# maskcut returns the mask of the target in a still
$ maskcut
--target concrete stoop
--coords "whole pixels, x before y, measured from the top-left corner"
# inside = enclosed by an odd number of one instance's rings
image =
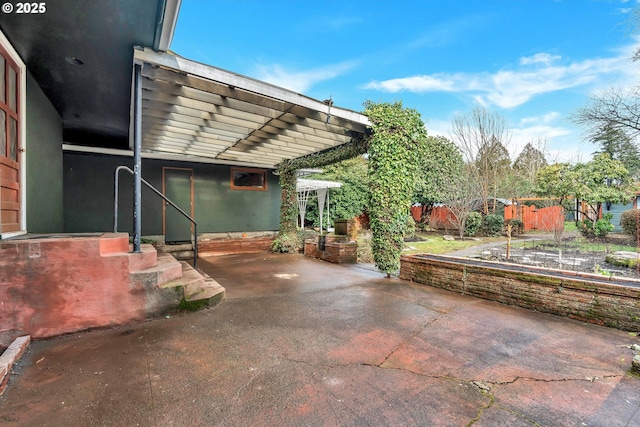
[[[179,260],[188,260],[193,259],[194,253],[193,244],[189,243],[177,244],[155,243],[154,246],[159,253],[166,253],[171,254],[175,258]]]
[[[151,244],[142,244],[140,252],[133,253],[127,233],[106,233],[87,236],[37,236],[0,242],[0,299],[3,303],[2,327],[0,331],[0,346],[8,346],[16,337],[29,335],[35,340],[88,329],[124,325],[173,312],[177,309],[193,309],[218,302],[224,297],[224,289],[211,279],[179,261],[169,253],[159,253]],[[203,304],[183,304],[203,300]]]
[[[130,272],[131,285],[141,287],[145,290],[147,297],[146,311],[148,316],[154,316],[176,308],[185,302],[200,302],[204,305],[209,306],[215,305],[224,299],[225,289],[205,273],[195,269],[186,262],[177,260],[174,256],[168,253],[157,253],[157,261],[156,265],[141,270]]]
[[[146,268],[130,272],[130,279],[133,286],[141,286],[146,289],[156,286],[160,287],[164,284],[182,276],[182,267],[179,261],[169,254],[162,253],[158,253],[155,265],[149,266]]]
[[[225,295],[225,289],[220,284],[205,273],[194,268],[186,262],[181,261],[182,271],[182,278],[170,281],[160,286],[163,288],[176,287],[181,287],[183,291],[183,297],[185,302],[202,302],[209,306],[217,304],[223,300]]]

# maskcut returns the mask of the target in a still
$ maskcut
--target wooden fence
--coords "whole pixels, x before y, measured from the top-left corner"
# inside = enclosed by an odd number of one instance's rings
[[[433,208],[429,217],[429,224],[432,229],[441,229],[452,230],[457,228],[454,215],[448,207],[444,206],[438,206]],[[420,206],[415,206],[410,209],[412,216],[416,221],[420,221],[422,209]]]
[[[520,219],[523,223],[523,231],[529,231],[533,230],[550,232],[564,229],[564,209],[560,206],[554,206],[539,208],[532,206],[524,205],[515,203],[505,207],[504,214],[505,222],[510,219],[515,218]]]

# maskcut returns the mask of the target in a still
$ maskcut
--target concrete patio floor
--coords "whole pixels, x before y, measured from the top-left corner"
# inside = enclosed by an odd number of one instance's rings
[[[640,339],[625,332],[481,300],[394,279],[360,266],[339,266],[301,256],[263,253],[200,259],[199,265],[227,289],[227,300],[216,307],[189,314],[157,319],[128,327],[80,333],[32,344],[15,368],[9,386],[0,400],[0,423],[9,426],[349,426],[353,425],[492,426],[640,426],[640,379],[629,374],[633,352],[627,347]]]

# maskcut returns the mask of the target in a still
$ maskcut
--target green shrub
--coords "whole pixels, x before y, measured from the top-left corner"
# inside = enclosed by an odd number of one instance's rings
[[[504,227],[504,219],[502,215],[496,214],[489,214],[482,217],[482,232],[487,236],[496,236],[501,235]]]
[[[283,253],[296,253],[300,252],[303,248],[305,235],[304,236],[304,232],[296,231],[298,232],[281,233],[273,242],[271,246],[272,252]]]
[[[524,225],[523,221],[518,218],[514,218],[507,220],[506,224],[511,224],[512,228],[512,235],[515,234],[522,234],[524,231]]]
[[[620,219],[622,228],[625,233],[637,238],[638,233],[638,229],[640,226],[640,209],[631,209],[623,212]]]
[[[416,236],[416,228],[417,230],[416,222],[412,216],[413,215],[407,215],[407,217],[405,225],[405,229],[403,230],[403,234],[404,238],[415,238]]]
[[[583,236],[588,237],[604,237],[614,229],[614,225],[610,222],[613,217],[612,213],[608,213],[603,215],[601,219],[596,220],[595,225],[591,220],[585,219],[580,225],[579,229]]]
[[[471,212],[467,217],[464,230],[464,234],[468,236],[473,236],[478,231],[482,224],[482,215],[477,212]]]
[[[357,251],[357,263],[373,263],[374,261],[372,250],[371,243],[372,238],[370,233],[363,233],[358,235],[357,242],[358,242]]]

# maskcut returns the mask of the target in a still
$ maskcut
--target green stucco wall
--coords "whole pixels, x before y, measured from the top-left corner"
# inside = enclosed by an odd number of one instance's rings
[[[242,232],[277,230],[279,226],[280,190],[278,179],[270,169],[267,173],[267,191],[230,190],[230,166],[144,159],[142,166],[142,177],[161,191],[162,187],[162,167],[185,168],[193,170],[194,184],[194,211],[199,233]],[[124,157],[64,152],[64,224],[66,232],[85,232],[110,231],[113,227],[113,209],[114,171],[118,165],[132,166],[132,158]],[[162,235],[162,199],[143,186],[142,203],[142,235]],[[119,231],[132,232],[132,176],[122,171],[120,182],[119,213]]]
[[[27,231],[31,233],[54,233],[63,231],[63,164],[62,141],[62,122],[57,112],[31,75],[27,72],[26,84],[26,204]]]

